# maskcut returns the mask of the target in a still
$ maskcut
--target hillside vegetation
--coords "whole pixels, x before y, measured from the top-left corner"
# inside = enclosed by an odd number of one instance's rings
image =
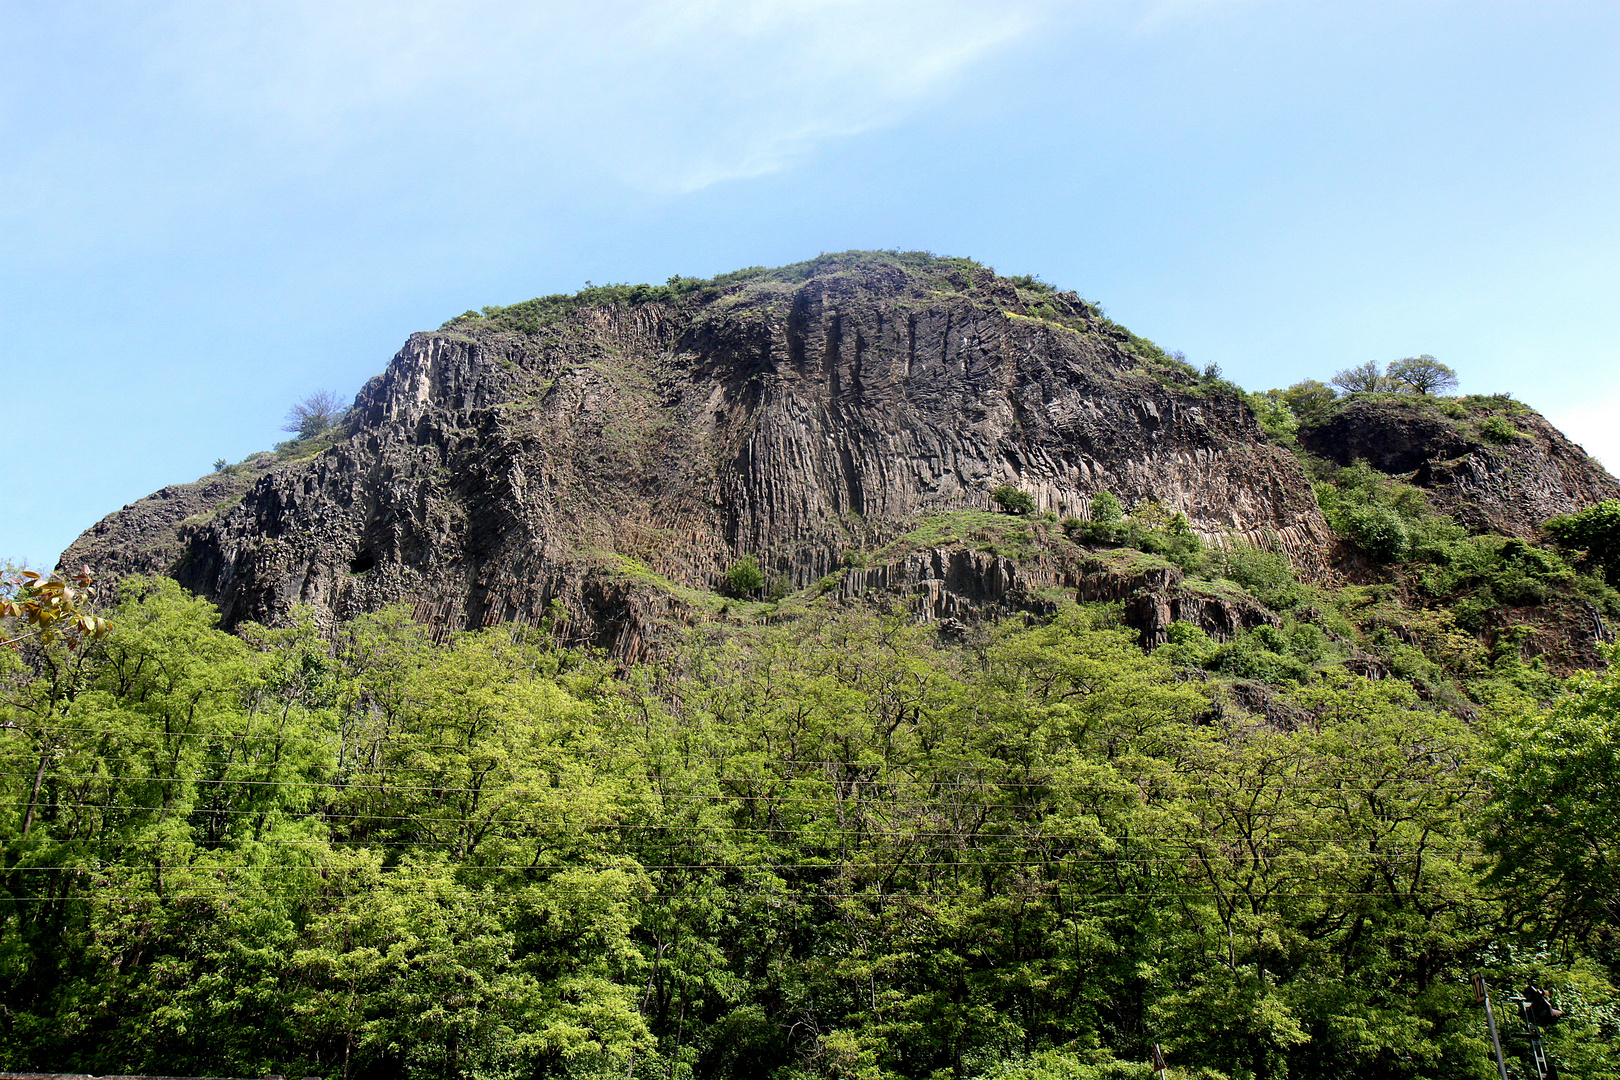
[[[285,444],[111,514],[69,550],[108,582],[84,612],[55,606],[37,578],[16,587],[0,668],[0,1065],[16,1070],[377,1080],[625,1077],[631,1080],[1098,1080],[1148,1076],[1151,1047],[1163,1046],[1173,1080],[1487,1080],[1497,1073],[1468,977],[1483,972],[1510,1027],[1508,996],[1534,983],[1566,1013],[1546,1043],[1563,1076],[1620,1079],[1620,485],[1537,413],[1506,395],[1442,397],[1455,373],[1427,355],[1257,395],[1120,327],[1075,293],[928,253],[846,252],[784,267],[649,285],[611,285],[468,313],[411,340],[345,413],[325,394],[295,406]],[[1523,1041],[1508,1041],[1516,1078],[1530,1075]]]
[[[621,670],[533,631],[497,627],[436,643],[401,610],[319,631],[312,623],[223,634],[209,605],[160,580],[125,580],[105,639],[31,647],[8,664],[6,705],[1,1056],[14,1069],[321,1076],[1090,1077],[1143,1075],[1147,1044],[1163,1043],[1182,1077],[1469,1077],[1486,1075],[1486,1041],[1465,980],[1477,967],[1502,988],[1537,981],[1572,1014],[1550,1043],[1570,1075],[1615,1076],[1613,797],[1614,673],[1555,688],[1549,709],[1505,708],[1470,722],[1402,678],[1367,679],[1333,663],[1283,665],[1315,637],[1282,628],[1215,663],[1196,633],[1146,654],[1110,605],[1065,605],[1048,619],[1010,618],[946,646],[930,628],[856,604],[815,607],[786,625],[696,632],[666,665]]]

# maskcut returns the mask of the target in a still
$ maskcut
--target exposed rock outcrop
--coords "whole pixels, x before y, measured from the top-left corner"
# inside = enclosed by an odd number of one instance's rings
[[[1200,628],[1216,641],[1225,641],[1259,625],[1276,625],[1278,618],[1232,583],[1188,582],[1180,569],[1147,554],[1126,549],[1087,552],[1049,537],[1024,559],[961,545],[913,550],[883,565],[848,569],[839,579],[840,596],[887,600],[904,606],[922,621],[969,625],[990,617],[1025,611],[1043,615],[1054,613],[1058,600],[1121,602],[1123,623],[1140,633],[1142,645],[1151,648],[1167,642],[1171,623],[1184,622]]]
[[[679,587],[708,589],[742,552],[801,587],[839,568],[846,550],[885,544],[921,515],[987,505],[991,488],[1010,483],[1032,494],[1040,510],[1081,515],[1105,488],[1126,503],[1155,498],[1212,540],[1235,536],[1285,551],[1309,573],[1321,571],[1329,534],[1296,461],[1263,437],[1242,398],[1213,387],[1104,318],[1075,295],[1028,290],[952,259],[919,266],[882,255],[836,256],[685,295],[571,308],[550,319],[465,318],[415,336],[355,400],[343,440],[311,461],[262,474],[237,502],[199,520],[191,502],[169,541],[132,560],[121,537],[150,515],[147,499],[89,531],[69,553],[106,571],[164,570],[221,606],[226,622],[279,619],[300,602],[340,618],[402,599],[447,628],[542,618],[556,601],[584,638],[629,652],[624,626],[635,621],[596,572],[603,551],[628,556]],[[955,579],[997,590],[995,569],[952,565],[910,574],[936,597],[937,616],[951,618]]]
[[[1351,397],[1303,425],[1297,436],[1302,448],[1343,466],[1360,461],[1426,489],[1436,506],[1470,527],[1535,540],[1543,521],[1620,495],[1620,483],[1539,414],[1509,399],[1466,399],[1442,404],[1414,396]]]

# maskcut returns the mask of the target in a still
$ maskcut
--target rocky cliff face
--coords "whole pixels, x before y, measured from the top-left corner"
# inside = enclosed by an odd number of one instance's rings
[[[1320,572],[1330,537],[1297,462],[1262,436],[1246,404],[1109,322],[1080,298],[999,278],[959,259],[922,262],[855,254],[678,289],[500,310],[415,335],[355,400],[344,439],[312,460],[270,468],[234,503],[153,518],[146,499],[88,531],[63,558],[111,572],[162,569],[220,605],[227,621],[279,619],[298,603],[341,617],[404,599],[445,628],[539,619],[557,609],[588,639],[634,654],[639,614],[625,560],[672,589],[711,590],[731,560],[753,553],[768,572],[803,587],[840,567],[849,551],[880,547],[924,515],[988,506],[992,487],[1014,484],[1057,515],[1084,515],[1096,493],[1109,489],[1127,505],[1155,498],[1210,540],[1235,536],[1284,551],[1308,571]],[[166,567],[127,558],[125,536],[138,534]]]
[[[1620,483],[1535,411],[1506,398],[1474,398],[1439,402],[1415,396],[1372,395],[1344,400],[1303,426],[1297,436],[1303,448],[1343,466],[1360,461],[1426,489],[1435,505],[1469,528],[1535,540],[1544,521],[1620,495]]]

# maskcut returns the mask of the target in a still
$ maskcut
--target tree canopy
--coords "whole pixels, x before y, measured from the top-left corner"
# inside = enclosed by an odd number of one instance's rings
[[[1418,394],[1440,393],[1457,387],[1457,375],[1451,368],[1439,362],[1431,355],[1426,354],[1391,362],[1385,375],[1395,386],[1407,388]]]
[[[1399,679],[1370,680],[1323,660],[1269,686],[1177,666],[1215,645],[1184,627],[1172,645],[1146,653],[1108,605],[1062,605],[1049,618],[1008,618],[953,646],[907,617],[836,606],[776,625],[698,628],[665,665],[624,670],[521,626],[433,637],[400,609],[338,623],[219,631],[213,609],[166,580],[125,580],[102,639],[25,643],[0,653],[0,853],[0,1055],[14,1070],[333,1077],[1116,1077],[1144,1075],[1150,1045],[1163,1044],[1177,1077],[1483,1077],[1488,1049],[1465,979],[1476,968],[1546,986],[1572,1013],[1552,1042],[1572,1073],[1616,1076],[1609,869],[1613,674],[1592,676],[1505,744]],[[1235,551],[1233,574],[1279,598],[1293,582],[1265,553]],[[1321,657],[1297,631],[1268,628],[1267,647]]]
[[[1423,395],[1434,394],[1455,389],[1457,385],[1456,372],[1430,355],[1425,354],[1390,362],[1382,371],[1374,361],[1340,371],[1333,376],[1331,383],[1346,393],[1407,392]],[[1321,402],[1320,393],[1308,383],[1301,383],[1290,389],[1302,404],[1313,407]]]

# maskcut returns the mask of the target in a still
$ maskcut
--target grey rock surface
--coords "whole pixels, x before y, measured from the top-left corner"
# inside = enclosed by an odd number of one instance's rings
[[[1213,541],[1236,537],[1286,552],[1307,574],[1321,574],[1330,536],[1297,461],[1264,438],[1244,401],[1173,367],[1153,366],[1128,335],[1072,294],[1048,294],[1040,303],[989,273],[945,290],[900,267],[856,260],[822,267],[799,282],[760,277],[690,301],[585,306],[543,324],[518,330],[496,318],[464,318],[412,338],[356,398],[343,440],[310,461],[274,468],[255,478],[235,504],[204,507],[208,494],[162,514],[145,499],[85,533],[68,554],[104,572],[163,571],[220,605],[226,622],[279,620],[301,603],[328,617],[346,617],[401,600],[444,629],[561,617],[584,639],[631,657],[645,650],[646,627],[679,605],[645,582],[708,591],[744,552],[800,588],[840,568],[847,551],[884,545],[922,516],[988,506],[991,488],[1010,483],[1032,494],[1040,510],[1084,516],[1095,493],[1109,489],[1126,505],[1155,498]],[[994,591],[990,569],[939,564],[908,575],[925,591],[952,579]],[[934,617],[953,618],[948,592],[942,584]],[[128,537],[156,537],[136,559]]]

